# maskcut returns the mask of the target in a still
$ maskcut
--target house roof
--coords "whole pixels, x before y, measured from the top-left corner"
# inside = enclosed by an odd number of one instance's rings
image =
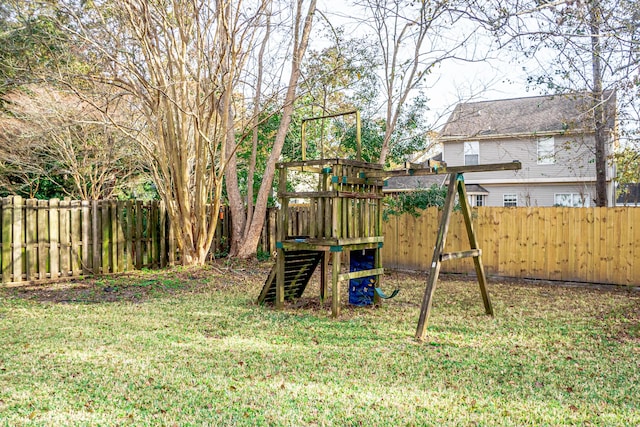
[[[500,135],[528,135],[544,133],[562,133],[574,130],[594,129],[593,118],[589,113],[591,109],[590,98],[587,92],[558,95],[529,97],[477,102],[464,103],[458,104],[452,113],[440,134],[442,139],[447,140],[490,137]],[[606,112],[615,112],[615,91],[605,91]],[[615,117],[614,113],[607,113],[608,128],[614,129]]]

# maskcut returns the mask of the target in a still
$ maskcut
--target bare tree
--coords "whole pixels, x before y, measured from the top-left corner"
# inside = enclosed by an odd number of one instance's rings
[[[5,95],[5,109],[0,115],[1,130],[0,135],[0,150],[4,163],[4,187],[13,192],[20,193],[20,187],[27,189],[30,197],[37,195],[45,179],[54,187],[51,191],[86,200],[108,198],[127,183],[131,176],[140,172],[138,160],[130,140],[108,124],[94,108],[71,93],[45,85],[29,85]]]
[[[403,0],[362,0],[357,3],[363,8],[366,17],[361,21],[371,29],[371,37],[376,39],[382,63],[383,108],[386,125],[379,161],[383,165],[387,160],[398,124],[411,99],[421,90],[438,83],[433,80],[429,81],[429,77],[438,65],[448,60],[481,61],[487,57],[488,50],[479,48],[475,43],[475,38],[480,27],[472,20],[468,19],[467,1],[429,0],[418,2]]]
[[[511,47],[518,54],[537,64],[536,69],[529,69],[531,83],[554,93],[565,93],[569,91],[587,91],[591,97],[590,108],[583,113],[589,117],[593,125],[595,137],[594,153],[596,174],[596,205],[607,206],[607,159],[613,154],[606,149],[611,136],[614,108],[607,108],[608,104],[615,103],[615,96],[627,99],[629,103],[635,104],[635,94],[629,89],[635,86],[636,70],[640,57],[638,53],[640,31],[637,24],[638,8],[637,3],[626,0],[605,0],[540,2],[525,0],[495,0],[488,8],[486,3],[479,3],[476,17],[493,29],[505,50]]]
[[[249,209],[245,212],[245,205],[242,200],[237,183],[237,175],[231,173],[227,174],[227,187],[233,219],[233,246],[231,255],[247,258],[255,254],[257,246],[265,220],[269,195],[272,189],[276,165],[282,151],[294,109],[298,83],[300,77],[302,60],[307,48],[316,7],[316,0],[311,0],[306,8],[304,0],[296,0],[293,11],[294,15],[292,33],[291,60],[291,68],[282,107],[279,111],[280,117],[280,124],[270,149],[270,153],[262,177],[254,208],[251,209],[252,201],[247,203]],[[227,143],[231,145],[235,135],[229,133]],[[257,105],[259,98],[259,94],[253,99]],[[261,62],[264,58],[260,54],[257,61]],[[268,31],[265,36],[269,35]]]
[[[66,14],[75,17],[65,27],[69,33],[86,45],[96,66],[88,79],[119,89],[114,95],[127,101],[129,111],[137,112],[138,116],[124,122],[108,112],[97,101],[93,105],[109,116],[116,127],[135,140],[148,157],[158,190],[165,203],[173,226],[184,264],[200,264],[205,261],[216,229],[226,169],[233,160],[236,147],[235,134],[241,127],[244,114],[240,106],[248,88],[243,80],[248,59],[259,50],[261,32],[266,21],[271,0],[260,0],[248,2],[215,0],[107,0],[85,4],[85,8],[74,10],[72,1],[67,2]],[[270,187],[279,153],[293,106],[300,58],[306,46],[315,4],[313,0],[304,23],[301,0],[296,5],[293,64],[290,81],[284,101],[282,126],[274,145],[263,186]],[[267,189],[259,195],[255,217],[264,222]],[[234,203],[234,220],[242,220]],[[77,79],[69,85],[77,88]]]

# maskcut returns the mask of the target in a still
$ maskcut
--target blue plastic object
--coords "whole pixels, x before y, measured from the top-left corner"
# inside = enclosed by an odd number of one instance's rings
[[[373,304],[376,281],[376,276],[369,276],[364,278],[350,279],[349,284],[349,303],[358,306],[367,306]],[[375,250],[361,250],[357,251],[351,251],[350,258],[350,272],[359,271],[374,269],[374,260]]]

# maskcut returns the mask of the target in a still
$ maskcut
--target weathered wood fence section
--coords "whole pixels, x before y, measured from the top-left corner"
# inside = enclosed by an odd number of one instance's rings
[[[518,208],[482,207],[473,210],[474,226],[482,253],[483,262],[488,274],[507,277],[629,285],[640,286],[640,209],[632,207],[606,208],[577,208],[543,207]],[[386,268],[428,271],[438,228],[439,211],[435,208],[429,208],[418,218],[408,215],[391,217],[384,227],[385,244],[383,250],[383,260]],[[461,214],[456,213],[452,219],[447,240],[447,252],[465,250],[469,248]],[[442,267],[443,272],[474,274],[472,259],[449,260]]]
[[[175,263],[180,256],[170,229],[164,204],[160,202],[124,201],[98,201],[44,200],[24,199],[14,196],[0,199],[0,218],[2,225],[0,232],[0,269],[3,283],[46,280],[89,274],[109,274],[144,268],[159,268]],[[227,223],[220,221],[212,251],[223,251],[228,241]],[[229,217],[221,211],[220,216],[224,218]]]
[[[159,268],[178,262],[181,257],[171,234],[165,208],[161,202],[115,201],[25,200],[19,197],[0,198],[0,268],[2,283],[46,280],[89,274],[109,274],[144,268]],[[630,207],[607,208],[516,208],[482,207],[473,210],[474,226],[482,253],[484,265],[489,275],[537,279],[631,285],[640,286],[640,208]],[[383,226],[384,244],[382,255],[384,268],[428,271],[438,228],[439,214],[437,208],[428,208],[418,218],[410,215],[392,216]],[[452,219],[445,249],[449,252],[465,250],[469,248],[461,214],[455,213]],[[229,211],[223,208],[210,256],[225,254],[228,249],[231,229]],[[308,206],[291,206],[290,211],[289,235],[307,235],[312,220]],[[276,243],[276,211],[269,209],[258,250],[274,254]],[[441,267],[443,272],[473,274],[474,268],[471,259],[450,260]]]

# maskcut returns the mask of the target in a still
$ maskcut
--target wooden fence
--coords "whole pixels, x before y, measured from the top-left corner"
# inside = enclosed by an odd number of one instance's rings
[[[0,269],[3,283],[47,280],[87,274],[109,274],[144,268],[158,268],[173,264],[179,260],[180,255],[171,232],[163,202],[123,201],[87,201],[23,199],[15,196],[0,199],[0,218],[2,225],[0,232]],[[211,254],[224,251],[229,241],[228,221],[220,221]],[[221,217],[228,218],[223,211]]]
[[[483,262],[488,274],[507,277],[629,285],[640,286],[640,208],[629,207],[609,208],[571,208],[549,207],[516,208],[482,207],[473,210],[474,226],[482,252]],[[384,227],[383,261],[386,268],[428,271],[438,228],[439,213],[436,208],[429,208],[418,218],[407,215],[391,217]],[[461,214],[457,213],[452,218],[446,245],[446,252],[467,250],[469,246]],[[441,271],[446,272],[475,274],[471,258],[443,262]]]
[[[3,283],[44,280],[88,274],[108,274],[143,268],[160,268],[179,261],[180,256],[171,233],[165,209],[161,202],[117,201],[24,200],[19,197],[0,198],[0,268]],[[474,224],[488,274],[509,277],[631,285],[640,286],[640,208],[630,207],[608,208],[508,208],[482,207],[473,210]],[[436,208],[428,208],[418,217],[407,215],[390,217],[383,229],[385,239],[382,255],[385,268],[428,271],[438,227],[439,213]],[[452,219],[445,250],[449,252],[469,249],[461,214],[455,213]],[[223,209],[210,256],[226,253],[230,239],[230,217],[227,210]],[[291,206],[290,211],[289,235],[306,235],[310,223],[309,212],[306,206]],[[266,253],[275,253],[276,213],[272,208],[268,213],[258,250]],[[443,262],[442,272],[473,274],[474,270],[470,258]]]

